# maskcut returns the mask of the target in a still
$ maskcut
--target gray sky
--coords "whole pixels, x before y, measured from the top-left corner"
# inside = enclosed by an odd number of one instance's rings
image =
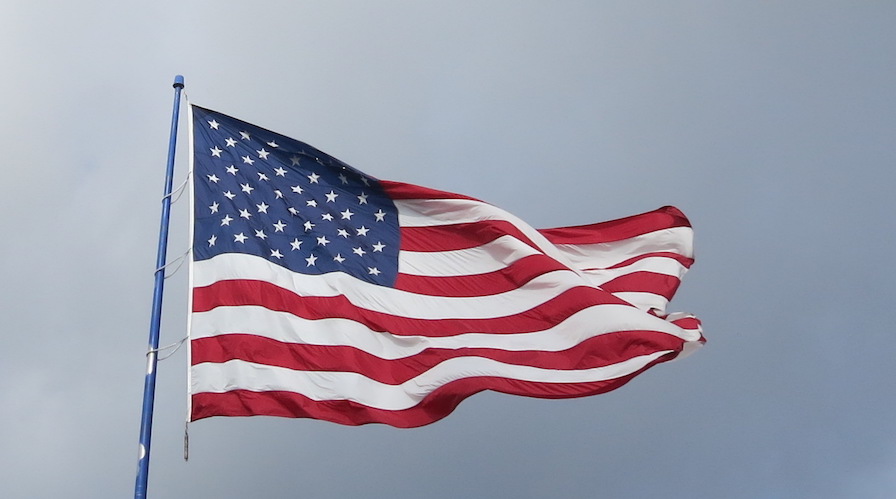
[[[0,17],[3,171],[2,311],[0,363],[0,496],[112,498],[133,495],[143,374],[173,80],[181,72],[193,101],[305,141],[375,176],[469,194],[499,205],[538,227],[579,224],[617,218],[673,203],[689,215],[696,231],[697,261],[669,309],[693,312],[703,319],[708,344],[689,358],[652,369],[618,391],[590,398],[552,401],[485,393],[473,396],[442,422],[414,430],[270,418],[214,418],[191,425],[191,460],[182,462],[186,359],[182,350],[160,365],[149,497],[354,497],[811,498],[889,498],[896,489],[896,363],[891,322],[894,236],[896,3],[868,2],[413,2],[127,2],[8,0]],[[185,335],[186,271],[168,279],[162,344]],[[186,250],[186,197],[175,205],[170,252],[172,259]],[[181,133],[177,183],[186,173],[186,133]]]

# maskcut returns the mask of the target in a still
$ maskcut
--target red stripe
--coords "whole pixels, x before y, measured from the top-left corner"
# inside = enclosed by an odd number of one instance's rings
[[[394,288],[418,294],[436,296],[459,297],[487,296],[510,291],[524,285],[533,279],[547,272],[569,269],[567,267],[544,255],[529,255],[502,269],[484,274],[457,276],[442,276],[438,277],[398,274]],[[680,284],[680,279],[674,276],[646,271],[637,271],[614,278],[598,287],[610,293],[627,292],[645,292],[660,295],[671,301]]]
[[[694,259],[677,253],[669,252],[653,252],[649,253],[644,253],[608,267],[605,269],[615,269],[631,265],[645,259],[657,257],[667,258],[675,260],[687,269],[688,269],[694,264]],[[602,268],[585,268],[587,269],[580,269],[586,271],[591,270],[605,270]]]
[[[512,351],[490,348],[427,349],[413,356],[397,359],[384,359],[350,346],[328,346],[286,343],[250,334],[228,334],[193,340],[191,344],[191,365],[207,362],[220,363],[235,359],[300,371],[356,372],[381,383],[398,385],[418,376],[446,360],[461,357],[478,357],[491,359],[502,363],[560,370],[572,370],[602,367],[643,355],[647,355],[664,350],[680,350],[684,340],[672,335],[650,331],[628,331],[595,336],[563,351]]]
[[[390,198],[397,200],[426,199],[460,199],[483,202],[475,198],[455,193],[409,184],[399,182],[380,180],[379,183],[381,187]]]
[[[662,296],[669,300],[673,297],[680,284],[680,280],[676,277],[667,275],[644,271],[638,271],[615,278],[599,286],[606,291],[613,293],[626,292],[644,292]]]
[[[511,316],[474,319],[425,319],[407,318],[361,308],[354,305],[343,295],[332,297],[304,297],[264,281],[248,280],[227,280],[193,289],[193,312],[204,312],[219,306],[258,305],[272,310],[288,312],[305,319],[343,318],[354,320],[376,331],[388,331],[397,335],[420,335],[438,337],[472,332],[491,333],[514,333],[538,331],[559,323],[578,311],[591,306],[606,304],[628,304],[624,301],[601,289],[583,286],[574,287],[531,309]]]
[[[244,416],[263,415],[296,418],[311,418],[325,420],[346,425],[359,425],[371,423],[382,423],[401,428],[417,427],[432,423],[446,417],[466,398],[481,391],[490,390],[509,394],[543,398],[565,398],[589,396],[606,392],[620,387],[651,366],[672,359],[679,354],[675,352],[658,359],[639,371],[617,379],[587,383],[541,383],[490,377],[466,378],[449,383],[430,393],[417,406],[399,411],[377,409],[347,400],[315,401],[294,392],[253,392],[245,390],[238,390],[222,393],[199,393],[192,396],[191,422],[213,416]]]
[[[700,320],[694,317],[687,317],[671,321],[675,325],[683,329],[690,330],[697,330],[701,327],[702,323]],[[704,338],[700,340],[705,342]]]
[[[539,229],[539,232],[554,244],[595,244],[623,240],[664,229],[676,227],[690,227],[690,223],[681,211],[674,207],[666,206],[650,212],[605,222],[579,226],[548,229]]]
[[[570,269],[551,258],[541,254],[527,256],[516,261],[509,266],[492,272],[474,275],[430,277],[405,274],[399,274],[393,286],[398,289],[424,295],[454,297],[467,297],[492,295],[514,290],[524,285],[533,279],[547,272]]]
[[[434,252],[466,249],[480,246],[489,243],[502,236],[509,235],[532,247],[541,250],[526,235],[510,222],[499,220],[485,220],[474,222],[425,227],[401,227],[401,250],[420,252]]]

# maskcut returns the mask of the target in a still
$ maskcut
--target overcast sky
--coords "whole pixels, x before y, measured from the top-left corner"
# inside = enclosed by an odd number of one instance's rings
[[[896,2],[350,1],[62,2],[7,0],[0,20],[2,187],[0,402],[0,497],[118,498],[132,496],[160,207],[175,73],[184,75],[191,101],[305,141],[376,177],[464,193],[499,205],[538,227],[583,224],[635,214],[669,204],[682,208],[696,228],[697,261],[669,309],[696,313],[704,322],[707,346],[686,359],[658,366],[617,391],[584,399],[546,401],[485,392],[468,399],[446,420],[414,430],[271,418],[211,418],[191,425],[191,461],[182,461],[186,360],[183,350],[160,364],[148,496],[157,498],[344,497],[683,498],[891,498],[896,486],[896,361],[892,316],[896,167]],[[162,345],[185,335],[186,270],[167,280]],[[187,250],[186,196],[173,207],[170,259]],[[185,119],[178,154],[176,184],[187,175]]]

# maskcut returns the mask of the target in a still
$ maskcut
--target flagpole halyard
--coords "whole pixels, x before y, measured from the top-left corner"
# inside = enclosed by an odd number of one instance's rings
[[[149,467],[151,435],[160,329],[169,225],[172,187],[181,91],[184,87],[184,77],[178,74],[174,80],[173,86],[175,90],[165,182],[164,195],[162,199],[162,208],[154,285],[153,300],[147,356],[147,369],[144,386],[144,393],[141,420],[138,459],[138,467],[135,488],[135,499],[146,498]]]

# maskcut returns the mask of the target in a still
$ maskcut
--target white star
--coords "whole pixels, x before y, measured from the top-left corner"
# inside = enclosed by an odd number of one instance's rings
[[[317,237],[317,241],[318,245],[325,246],[330,242],[325,236],[320,236],[322,237]]]
[[[251,164],[250,165],[254,163],[254,160],[247,155],[242,157],[244,163],[249,164]]]
[[[255,189],[252,187],[247,183],[244,184],[239,184],[241,185],[241,189],[242,191],[248,193],[246,194],[251,194],[251,191]]]
[[[247,238],[247,236],[245,236],[241,231],[241,233],[234,235],[235,240],[233,241],[245,244],[244,243]]]
[[[293,167],[294,166],[298,166],[300,163],[300,159],[299,157],[294,155],[290,159]]]
[[[312,174],[308,176],[310,182],[313,183],[319,183],[318,180],[320,177],[318,174],[314,173],[312,173]]]
[[[211,129],[218,129],[219,124],[216,120],[212,119],[214,120],[208,121]]]
[[[370,185],[368,180],[367,178],[362,176],[361,179],[361,181],[366,185],[364,186],[368,186]]]
[[[357,229],[357,235],[360,236],[366,236],[369,229],[364,226],[361,227]]]
[[[385,245],[380,242],[379,242],[373,245],[373,251],[376,252],[382,252],[383,248],[384,250]]]
[[[269,208],[269,205],[268,205],[263,202],[261,203],[256,205],[258,213],[267,213],[267,209]]]
[[[241,209],[243,210],[239,210],[241,219],[242,218],[246,218],[247,220],[252,216],[251,213],[249,213],[247,209]]]
[[[267,145],[272,146],[270,147],[275,148],[279,147],[277,143],[276,145],[276,142],[272,140],[273,141],[267,142]]]
[[[368,271],[369,275],[379,275],[381,272],[375,267],[368,267]]]
[[[267,157],[270,153],[263,148],[260,150],[256,151],[260,158],[263,159],[267,159]]]
[[[362,256],[367,253],[361,248],[362,247],[352,248],[352,252],[358,255],[358,256]]]
[[[273,250],[272,249],[270,257],[275,257],[279,259],[282,259],[283,257],[279,250]]]
[[[342,254],[338,254],[332,259],[335,261],[339,263],[341,263],[345,261],[345,258],[340,255]]]
[[[231,165],[225,170],[229,173],[233,175],[237,175],[236,174],[239,170],[233,165]]]
[[[237,195],[234,194],[228,190],[223,193],[224,196],[231,200]]]
[[[342,183],[342,184],[346,184],[348,183],[348,179],[347,178],[344,174],[340,173],[338,176],[338,177]]]
[[[311,231],[315,225],[311,222],[309,221],[307,221],[303,224],[306,231]]]
[[[338,197],[338,194],[331,190],[329,193],[325,194],[326,198],[327,198],[327,202],[335,202],[336,197]]]
[[[216,145],[215,147],[210,149],[212,157],[221,157],[220,155],[223,150],[219,149]]]
[[[300,194],[304,191],[303,190],[299,185],[291,187],[291,190],[295,193]]]
[[[311,199],[313,200],[308,200],[306,203],[307,206],[313,207],[317,207],[317,203],[316,200]]]
[[[279,167],[274,170],[277,176],[285,176],[287,172],[287,170],[281,167]]]
[[[246,132],[242,131],[238,133],[240,133],[241,139],[246,140],[250,140],[250,135]]]
[[[209,247],[210,247],[214,246],[217,238],[216,235],[212,235],[210,239],[208,241]]]
[[[219,208],[219,203],[215,202],[213,204],[209,206],[209,210],[210,209],[212,214],[217,213]]]
[[[231,147],[235,147],[236,141],[236,140],[231,137],[228,137],[226,140],[225,138],[226,146]]]
[[[266,174],[261,172],[257,172],[257,174],[259,177],[259,181],[268,181],[269,179],[266,175]]]
[[[374,213],[377,222],[381,222],[384,221],[384,216],[385,218],[386,213],[381,210],[377,211],[379,212]]]
[[[263,240],[267,238],[267,235],[262,231],[264,230],[256,230],[255,233],[256,237],[257,237]]]
[[[275,190],[273,191],[275,194],[275,198],[278,199],[282,198],[283,196],[282,192],[279,190]]]
[[[354,213],[352,212],[348,209],[344,211],[339,213],[343,216],[342,217],[341,219],[346,220],[350,220]]]
[[[278,222],[272,225],[275,227],[275,232],[283,232],[283,231],[286,226],[287,225],[281,221],[283,220],[278,220]]]
[[[338,229],[337,231],[338,235],[342,237],[347,238],[349,237],[349,233],[344,229]]]
[[[297,216],[299,215],[299,211],[295,208],[293,207],[289,207],[288,210],[292,215]]]
[[[333,216],[329,213],[326,213],[322,214],[322,219],[327,221],[331,221],[333,220]]]
[[[366,193],[362,192],[361,195],[357,196],[359,200],[359,204],[367,204],[367,199],[368,195]]]
[[[306,257],[307,265],[305,265],[309,267],[315,265],[315,260],[316,262],[317,257],[313,255],[312,255],[307,258]]]
[[[299,250],[302,243],[303,242],[297,239],[299,238],[295,238],[290,244],[292,246],[292,250]]]
[[[207,176],[210,182],[216,183],[220,180],[216,175],[212,174]]]
[[[230,222],[234,219],[228,214],[221,220],[221,226],[225,226],[225,225],[229,226]]]

